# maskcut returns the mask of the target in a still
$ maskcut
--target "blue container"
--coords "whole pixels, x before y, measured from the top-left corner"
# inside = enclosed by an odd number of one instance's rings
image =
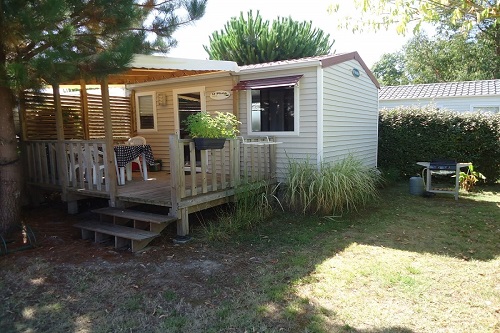
[[[424,191],[424,182],[422,177],[416,177],[411,177],[410,180],[410,194],[415,195],[423,195]]]

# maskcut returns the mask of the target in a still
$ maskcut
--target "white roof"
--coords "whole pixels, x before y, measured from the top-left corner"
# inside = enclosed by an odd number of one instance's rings
[[[236,62],[230,61],[209,60],[193,59],[177,58],[155,55],[146,55],[136,54],[129,68],[144,69],[157,69],[180,70],[191,70],[214,71],[226,71],[239,72],[239,68]]]

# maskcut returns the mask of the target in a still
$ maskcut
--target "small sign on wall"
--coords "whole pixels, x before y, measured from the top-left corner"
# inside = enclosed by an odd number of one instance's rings
[[[228,91],[224,91],[220,90],[222,91],[215,91],[211,93],[210,94],[210,98],[214,100],[223,100],[229,98],[231,95],[232,94]]]
[[[166,93],[160,92],[158,92],[156,96],[157,105],[160,106],[166,106],[167,104],[167,100]]]

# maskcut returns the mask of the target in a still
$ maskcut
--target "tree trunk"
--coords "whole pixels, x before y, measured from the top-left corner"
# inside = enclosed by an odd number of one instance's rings
[[[10,231],[21,219],[21,211],[22,167],[18,150],[18,145],[15,130],[14,120],[13,116],[14,102],[12,91],[6,87],[0,86],[0,234],[4,235]]]

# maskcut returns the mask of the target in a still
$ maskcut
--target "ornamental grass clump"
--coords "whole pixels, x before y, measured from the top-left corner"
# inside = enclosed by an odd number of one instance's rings
[[[299,211],[304,214],[308,213],[337,216],[354,210],[377,198],[377,186],[380,182],[381,176],[377,169],[365,166],[357,159],[350,154],[346,158],[336,163],[329,163],[323,162],[319,168],[308,160],[304,161],[289,160],[288,173],[286,181],[285,200],[289,208],[294,211]]]

